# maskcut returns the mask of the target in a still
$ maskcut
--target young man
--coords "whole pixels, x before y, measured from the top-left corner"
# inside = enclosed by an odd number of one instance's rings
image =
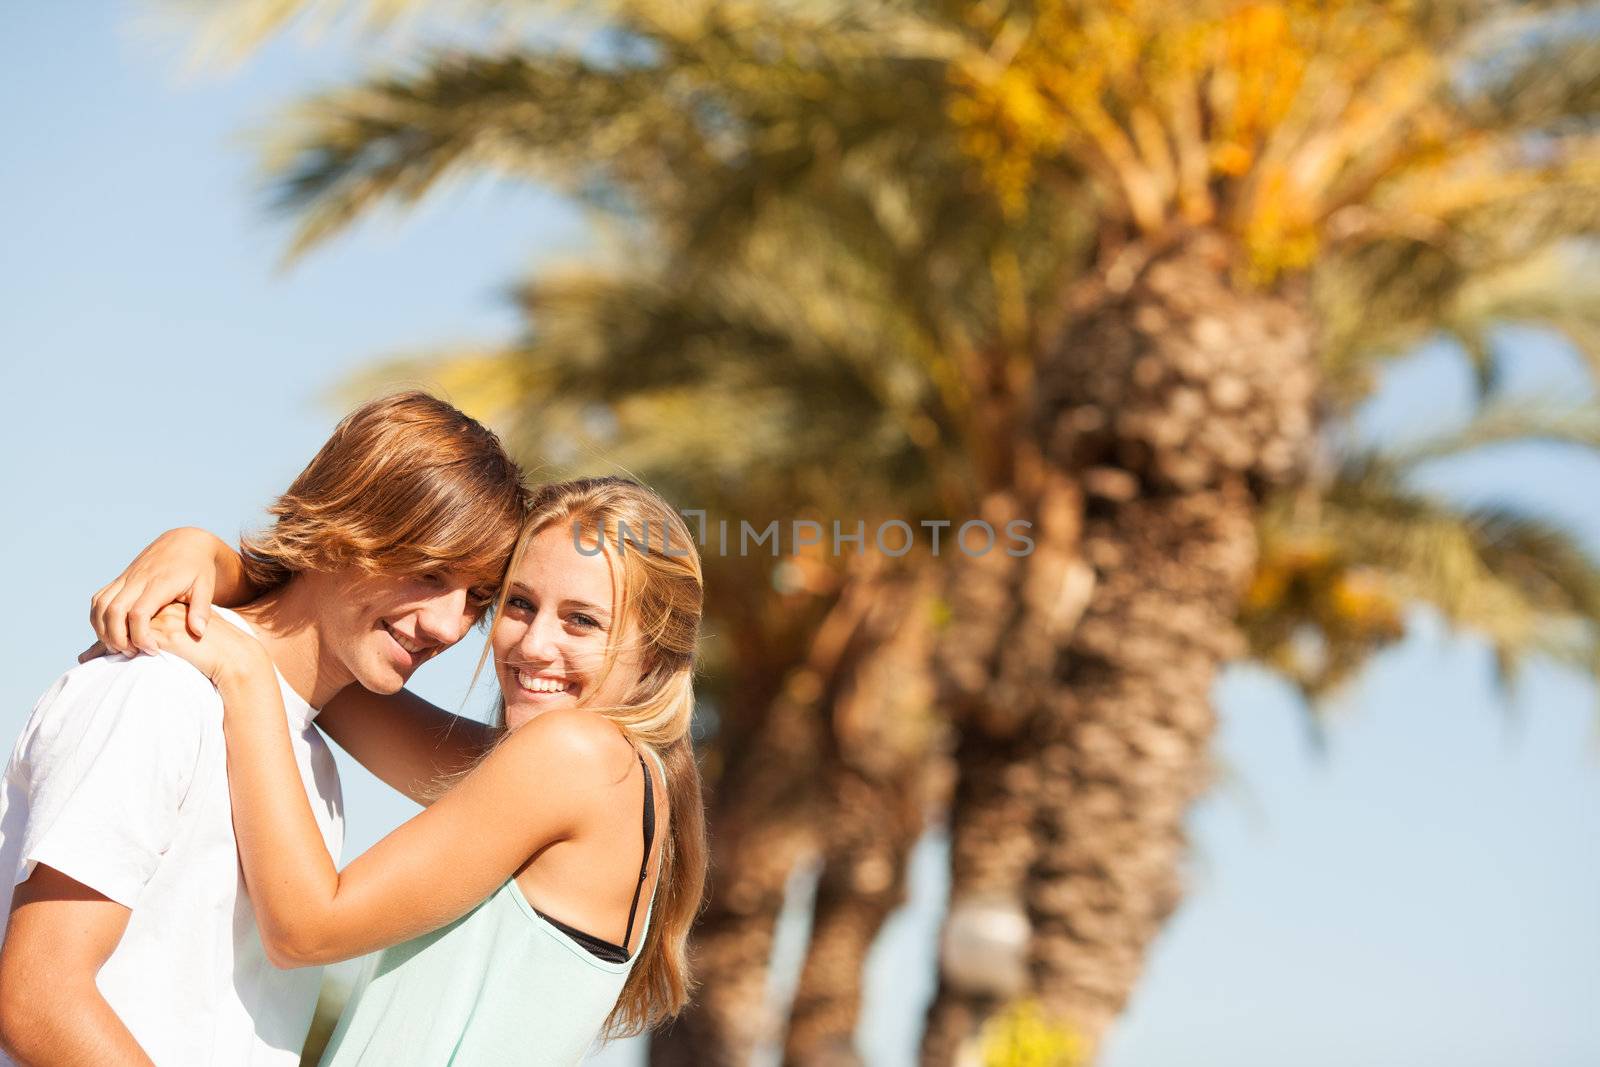
[[[176,656],[163,654],[94,658],[67,672],[40,698],[11,756],[0,804],[0,953],[0,1048],[0,1063],[259,1067],[297,1065],[319,990],[321,969],[279,970],[260,940],[235,851],[219,696],[204,676]],[[273,508],[274,526],[244,544],[244,580],[262,595],[228,616],[259,637],[276,663],[301,774],[332,856],[342,844],[342,805],[335,764],[312,719],[386,781],[421,799],[427,780],[462,766],[486,739],[482,730],[446,722],[419,700],[414,713],[376,715],[364,695],[399,691],[417,666],[462,637],[485,611],[515,540],[526,502],[519,471],[494,435],[455,409],[422,393],[377,400],[351,413]]]

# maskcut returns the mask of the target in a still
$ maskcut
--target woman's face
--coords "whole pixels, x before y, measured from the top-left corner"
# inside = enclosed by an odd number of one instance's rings
[[[505,703],[505,726],[512,730],[546,711],[581,704],[619,704],[641,675],[639,652],[627,621],[616,618],[612,581],[620,582],[610,549],[587,556],[574,545],[572,524],[558,521],[534,536],[516,570],[508,576],[505,606],[494,626],[491,638],[497,673]],[[602,680],[607,649],[613,642],[619,651],[608,675]],[[613,636],[618,625],[624,632]]]

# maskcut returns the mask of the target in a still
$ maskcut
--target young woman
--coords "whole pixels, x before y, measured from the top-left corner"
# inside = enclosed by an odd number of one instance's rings
[[[168,607],[140,629],[141,640],[186,659],[213,680],[222,696],[233,816],[241,862],[263,941],[279,966],[312,965],[371,953],[321,1062],[326,1066],[577,1064],[596,1037],[636,1033],[660,1024],[683,1007],[690,987],[684,944],[703,891],[706,863],[701,790],[688,736],[702,591],[700,560],[683,519],[653,492],[623,478],[599,478],[550,485],[536,493],[493,613],[490,646],[501,691],[499,735],[481,760],[436,786],[428,807],[339,872],[323,845],[292,760],[274,664],[253,638],[220,618],[192,637],[182,604]],[[389,697],[364,694],[369,706],[392,702],[400,714],[418,698],[402,692]],[[106,635],[127,620],[101,615],[96,628]],[[161,572],[162,559],[146,559],[145,574]]]

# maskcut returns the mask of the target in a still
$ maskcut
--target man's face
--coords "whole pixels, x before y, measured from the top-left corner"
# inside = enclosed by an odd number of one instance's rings
[[[323,653],[344,667],[355,682],[375,693],[393,693],[402,688],[418,666],[461,639],[479,618],[494,592],[492,587],[447,569],[410,577],[372,576],[352,568],[337,572],[303,576],[324,586],[316,591]]]

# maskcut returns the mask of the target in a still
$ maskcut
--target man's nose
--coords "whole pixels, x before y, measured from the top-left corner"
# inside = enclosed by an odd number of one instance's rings
[[[473,617],[468,608],[468,591],[464,588],[448,591],[430,599],[418,616],[419,635],[429,642],[449,646],[460,640],[471,627]]]

